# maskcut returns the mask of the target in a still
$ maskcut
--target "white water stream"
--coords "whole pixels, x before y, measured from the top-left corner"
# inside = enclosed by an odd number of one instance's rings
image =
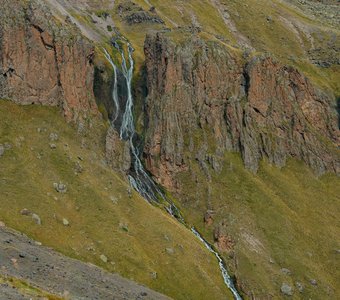
[[[153,180],[147,173],[144,168],[140,159],[140,152],[134,144],[135,130],[133,112],[132,80],[133,74],[134,62],[132,56],[134,50],[129,43],[128,45],[128,52],[129,66],[127,65],[123,49],[121,49],[117,43],[114,43],[115,48],[119,51],[122,59],[121,70],[125,80],[127,89],[127,98],[124,112],[121,111],[119,103],[118,90],[118,69],[108,52],[104,49],[105,56],[112,66],[114,70],[114,80],[112,96],[116,110],[115,116],[112,121],[112,123],[117,120],[119,114],[123,113],[122,123],[119,130],[121,139],[129,141],[130,148],[132,156],[132,165],[130,173],[128,176],[131,186],[146,199],[150,202],[154,201],[159,203],[159,197],[170,205],[166,208],[168,212],[182,223],[187,226],[178,209],[162,192]],[[192,227],[191,230],[196,237],[201,241],[210,252],[214,254],[218,261],[219,265],[224,281],[236,300],[242,300],[231,278],[228,273],[224,263],[221,257],[203,237],[199,233],[196,229]]]

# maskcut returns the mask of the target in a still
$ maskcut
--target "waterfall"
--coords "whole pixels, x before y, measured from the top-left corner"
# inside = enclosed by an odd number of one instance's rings
[[[112,91],[112,98],[114,102],[115,108],[116,110],[115,115],[112,120],[112,124],[113,123],[117,120],[120,110],[118,95],[118,82],[117,78],[118,74],[117,72],[117,68],[106,49],[104,48],[103,47],[105,57],[109,62],[113,68],[114,72],[114,85]]]
[[[121,139],[129,142],[130,150],[131,151],[132,165],[128,177],[131,186],[141,195],[150,202],[157,202],[161,199],[167,204],[166,208],[167,212],[183,224],[188,227],[179,210],[172,201],[169,200],[162,192],[157,185],[145,170],[140,159],[140,152],[134,143],[135,133],[136,135],[135,129],[133,113],[132,77],[133,77],[134,62],[132,56],[134,50],[130,44],[127,44],[129,65],[128,67],[125,57],[124,52],[116,41],[112,44],[119,52],[122,60],[121,69],[125,82],[127,90],[127,99],[121,125],[119,131]],[[225,283],[232,293],[236,300],[242,300],[236,289],[220,255],[203,238],[196,230],[195,228],[190,228],[193,233],[217,259]],[[112,121],[112,125],[121,112],[119,104],[118,91],[118,68],[109,54],[105,49],[103,49],[106,58],[112,66],[114,70],[114,81],[112,95],[116,110],[115,116]]]
[[[220,256],[212,247],[197,231],[193,226],[191,230],[194,234],[205,246],[210,252],[214,254],[218,261],[219,265],[224,281],[224,282],[232,293],[235,299],[236,300],[242,300],[242,298],[239,294],[229,274],[228,273],[224,263],[221,257]]]
[[[176,206],[168,199],[165,196],[153,180],[145,170],[140,159],[140,154],[139,150],[134,143],[136,136],[133,113],[132,77],[133,79],[134,62],[132,56],[134,50],[130,44],[127,44],[129,66],[124,55],[124,50],[116,42],[113,44],[120,54],[122,62],[120,70],[124,78],[127,90],[127,98],[124,112],[120,111],[120,108],[118,94],[118,69],[110,55],[105,48],[103,50],[106,58],[112,66],[114,71],[114,80],[112,96],[116,110],[115,116],[112,123],[117,119],[119,113],[123,113],[121,124],[119,130],[120,138],[129,142],[132,161],[132,166],[128,176],[129,181],[132,187],[146,199],[150,201],[158,202],[162,200],[168,204],[166,210],[181,221],[183,221]]]

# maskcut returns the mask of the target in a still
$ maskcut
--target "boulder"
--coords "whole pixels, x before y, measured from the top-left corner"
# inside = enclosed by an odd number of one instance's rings
[[[167,254],[172,255],[176,252],[175,251],[173,248],[166,248],[166,250]]]
[[[41,219],[38,214],[33,213],[32,216],[32,218],[37,225],[41,225]]]
[[[4,145],[0,144],[0,157],[2,157],[5,151],[5,149]]]
[[[295,284],[299,292],[302,293],[304,291],[304,287],[302,283],[300,282],[296,282]]]
[[[281,271],[284,275],[290,276],[291,275],[291,271],[290,270],[286,268],[282,268]]]
[[[53,183],[53,186],[58,193],[66,193],[67,191],[67,186],[64,184],[60,182],[58,183]]]
[[[59,137],[59,135],[57,133],[53,132],[51,132],[49,137],[51,142],[55,142],[58,141]]]
[[[100,259],[105,263],[109,262],[108,261],[108,259],[103,253],[101,256],[100,254]]]
[[[315,279],[311,279],[310,282],[311,285],[316,286],[317,286],[317,280]]]
[[[283,283],[281,286],[281,293],[287,296],[292,296],[293,294],[293,288],[289,285],[287,283]]]
[[[28,216],[32,214],[32,212],[25,208],[20,211],[21,215]]]

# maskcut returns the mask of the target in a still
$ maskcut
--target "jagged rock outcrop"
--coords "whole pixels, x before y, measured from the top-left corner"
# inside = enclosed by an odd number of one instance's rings
[[[6,98],[21,104],[37,104],[57,106],[61,106],[67,120],[85,119],[90,113],[96,113],[97,109],[93,94],[93,63],[94,47],[80,35],[78,31],[73,25],[66,22],[61,24],[57,22],[46,7],[38,1],[34,0],[27,1],[11,0],[2,0],[0,16],[0,98]]]
[[[240,152],[247,168],[256,172],[261,159],[265,159],[278,166],[283,166],[289,157],[294,157],[304,161],[320,175],[327,171],[340,173],[339,152],[336,148],[340,145],[335,99],[332,95],[319,90],[295,68],[285,66],[268,56],[255,57],[247,62],[243,61],[237,53],[217,42],[205,42],[199,39],[193,39],[179,46],[175,46],[169,39],[160,34],[147,36],[145,44],[148,89],[149,93],[146,104],[148,127],[146,131],[145,151],[147,167],[163,185],[173,189],[177,186],[174,175],[188,168],[188,163],[194,156],[209,179],[208,163],[218,172],[222,167],[220,163],[225,151],[235,151]]]

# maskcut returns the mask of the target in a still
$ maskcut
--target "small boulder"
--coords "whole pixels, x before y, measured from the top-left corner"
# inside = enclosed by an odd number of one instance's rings
[[[166,248],[166,250],[167,254],[172,255],[173,255],[175,251],[174,250],[173,248]]]
[[[83,171],[83,169],[82,165],[78,162],[76,162],[75,165],[74,170],[76,174],[82,173]]]
[[[281,293],[287,296],[292,296],[293,294],[293,288],[289,285],[287,283],[283,283],[281,286]]]
[[[52,142],[58,141],[59,137],[57,133],[50,133],[49,140]]]
[[[64,226],[69,226],[69,221],[65,218],[64,217],[62,221]]]
[[[108,259],[105,255],[101,254],[103,255],[100,255],[100,259],[105,263],[109,262],[108,261]]]
[[[67,188],[66,185],[60,182],[58,183],[53,183],[53,185],[56,191],[60,193],[65,193],[67,192]]]
[[[155,272],[150,272],[150,277],[153,279],[157,279],[157,272],[153,271]]]
[[[5,152],[5,148],[4,145],[0,144],[0,157],[3,156],[4,152]]]
[[[52,149],[56,149],[56,144],[52,143],[50,145],[51,150]]]
[[[24,208],[25,209],[22,209],[20,213],[22,214],[20,215],[28,216],[32,214],[28,209]]]
[[[271,16],[267,16],[266,18],[267,22],[272,23],[273,22],[273,18]]]
[[[296,282],[295,284],[299,292],[302,293],[304,291],[304,287],[302,283],[300,282]]]
[[[111,200],[113,204],[117,204],[118,203],[118,199],[114,196],[111,196],[110,199]]]
[[[37,214],[33,213],[32,215],[32,219],[34,220],[37,225],[41,225],[41,219]]]
[[[291,275],[291,271],[290,270],[286,268],[282,268],[281,271],[284,275],[290,276]]]
[[[1,221],[0,222],[0,229],[2,227],[6,227],[5,223]]]
[[[317,286],[317,281],[315,279],[311,279],[310,281],[311,285],[316,286]]]

